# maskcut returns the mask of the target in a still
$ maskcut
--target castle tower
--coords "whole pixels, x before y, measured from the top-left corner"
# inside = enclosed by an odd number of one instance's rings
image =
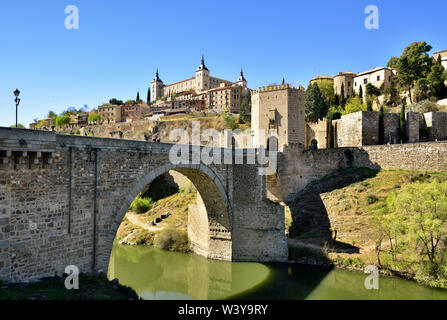
[[[196,71],[196,91],[199,92],[207,90],[210,88],[210,81],[209,70],[206,68],[203,55],[202,54],[201,64]]]
[[[251,128],[254,134],[253,139],[253,146],[257,148],[261,146],[267,148],[271,139],[276,139],[278,151],[282,151],[285,145],[295,144],[304,147],[305,143],[305,95],[305,90],[302,88],[294,88],[288,85],[281,86],[279,85],[272,85],[267,87],[259,88],[252,96]]]
[[[237,85],[243,87],[245,90],[247,87],[247,82],[245,78],[244,77],[242,68],[241,67],[240,75],[237,81],[236,82]]]
[[[152,82],[151,85],[151,102],[155,101],[159,99],[163,96],[163,89],[164,85],[162,81],[159,77],[158,69],[157,69],[155,77]]]

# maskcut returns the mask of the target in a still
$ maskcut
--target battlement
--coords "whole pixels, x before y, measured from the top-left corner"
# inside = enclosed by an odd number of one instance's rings
[[[293,87],[292,85],[288,84],[283,84],[281,85],[271,85],[260,87],[254,93],[267,92],[282,90],[286,90],[288,89],[292,90],[296,90],[305,91],[304,87],[301,86],[297,87]]]

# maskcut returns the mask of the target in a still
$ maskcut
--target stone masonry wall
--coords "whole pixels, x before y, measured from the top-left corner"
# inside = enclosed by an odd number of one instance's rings
[[[426,125],[429,131],[429,139],[432,140],[438,139],[439,140],[447,140],[447,112],[430,112],[424,114],[426,121]]]
[[[384,117],[384,143],[386,144],[390,143],[391,144],[395,144],[400,142],[400,115],[395,113],[385,113],[383,119]]]
[[[107,271],[112,245],[118,228],[133,199],[158,176],[173,170],[185,175],[194,185],[200,194],[207,213],[208,224],[198,223],[196,239],[208,234],[208,252],[200,252],[210,258],[229,260],[262,261],[283,261],[287,259],[283,212],[277,206],[265,200],[266,189],[256,165],[245,164],[237,165],[172,164],[168,159],[172,145],[160,143],[60,135],[50,132],[5,128],[0,129],[0,279],[18,281],[33,279],[63,273],[67,265],[77,265],[82,273],[100,269]]]
[[[292,146],[282,153],[278,154],[278,166],[277,179],[281,188],[275,188],[276,192],[275,197],[284,200],[290,199],[294,194],[303,188],[312,181],[318,180],[331,173],[339,169],[350,167],[364,167],[374,169],[396,169],[430,171],[445,171],[447,163],[447,142],[429,142],[426,143],[382,145],[332,149],[312,150],[305,151],[295,146]]]

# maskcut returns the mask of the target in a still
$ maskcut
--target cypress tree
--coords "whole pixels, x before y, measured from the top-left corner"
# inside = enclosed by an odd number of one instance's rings
[[[335,106],[339,106],[340,104],[340,100],[339,95],[335,93],[334,98],[334,104]]]
[[[363,90],[361,85],[360,84],[359,95],[359,96],[363,104]]]
[[[149,86],[147,93],[147,104],[150,104],[150,88]]]
[[[137,93],[136,102],[140,101],[139,90]]]
[[[367,101],[367,111],[373,111],[372,105],[372,101],[373,100],[369,99]]]
[[[384,107],[385,106],[381,105],[379,113],[379,144],[384,144]]]
[[[404,100],[402,104],[402,106],[400,116],[400,134],[401,140],[403,143],[406,139],[406,124],[405,115],[406,101]]]
[[[327,138],[327,142],[328,148],[334,148],[334,144],[333,129],[332,123],[333,117],[332,113],[328,118]]]
[[[340,101],[340,105],[344,108],[346,104],[345,92],[344,87],[344,83],[342,83],[341,90]]]

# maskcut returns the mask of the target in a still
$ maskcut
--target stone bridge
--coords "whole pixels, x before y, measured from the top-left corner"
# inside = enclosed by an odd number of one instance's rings
[[[242,164],[206,165],[202,163],[173,165],[169,158],[169,153],[173,145],[167,144],[61,135],[50,132],[20,129],[0,128],[0,280],[28,280],[62,273],[67,265],[76,265],[84,272],[108,269],[111,250],[117,230],[133,199],[157,177],[173,169],[191,179],[199,193],[197,204],[190,206],[188,232],[192,251],[209,258],[236,261],[287,261],[288,251],[285,237],[284,209],[278,202],[288,202],[300,190],[312,181],[323,178],[334,171],[349,167],[365,167],[375,169],[393,169],[439,171],[447,170],[447,142],[368,146],[357,148],[342,148],[307,151],[295,145],[286,146],[278,155],[277,170],[267,177],[258,174],[259,166],[245,159],[249,150],[245,150]],[[237,153],[230,149],[218,149],[222,153],[230,152],[233,159]]]
[[[67,265],[77,265],[82,272],[101,270],[107,271],[113,242],[118,228],[133,199],[157,177],[171,170],[179,172],[191,180],[200,194],[196,205],[190,207],[188,233],[193,251],[209,258],[234,261],[286,261],[288,256],[284,226],[284,208],[266,198],[266,177],[258,174],[259,165],[251,164],[227,165],[183,164],[173,165],[169,159],[170,144],[61,135],[51,132],[4,128],[0,128],[0,279],[18,281],[38,278],[63,273]]]

